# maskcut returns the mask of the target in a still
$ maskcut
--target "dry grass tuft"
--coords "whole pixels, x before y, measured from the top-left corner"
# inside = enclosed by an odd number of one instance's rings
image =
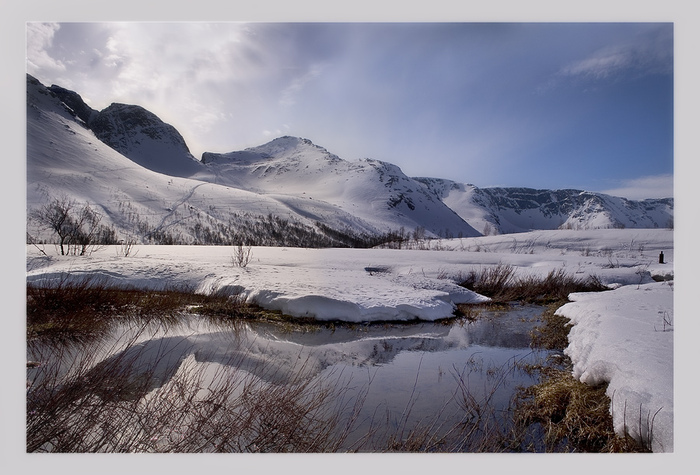
[[[558,359],[526,370],[540,373],[540,383],[520,390],[515,397],[514,412],[514,423],[520,435],[528,433],[528,428],[536,428],[542,435],[539,445],[531,442],[524,450],[555,452],[561,451],[622,453],[645,452],[651,451],[628,435],[620,436],[615,434],[610,410],[611,400],[606,394],[607,384],[592,386],[585,384],[573,377],[571,360],[561,352],[568,346],[568,334],[571,327],[567,318],[555,315],[555,311],[566,301],[562,301],[548,306],[542,315],[542,324],[536,327],[531,334],[533,346],[553,350]],[[523,441],[522,435],[514,440]]]
[[[244,301],[239,294],[222,292],[207,295],[195,293],[188,289],[175,289],[147,290],[106,285],[103,281],[93,278],[78,280],[65,277],[49,286],[27,283],[27,341],[38,340],[71,343],[87,342],[103,336],[116,324],[132,323],[138,325],[149,321],[167,325],[175,325],[184,314],[198,314],[215,323],[235,325],[246,319],[284,321],[285,317]]]
[[[541,324],[537,325],[531,332],[532,345],[535,347],[550,350],[557,350],[562,351],[569,345],[568,336],[570,328],[570,319],[555,314],[557,309],[568,301],[562,300],[555,303],[552,303],[547,306],[541,316]]]
[[[538,423],[543,427],[545,435],[544,442],[547,451],[552,451],[562,443],[583,452],[600,452],[612,435],[612,422],[609,412],[609,402],[605,396],[605,386],[590,387],[574,379],[568,371],[550,370],[545,373],[542,383],[522,390],[521,398],[527,401],[521,405],[517,413],[521,424],[528,425]]]
[[[538,384],[521,390],[518,396],[519,402],[515,410],[517,424],[524,426],[539,425],[544,433],[544,451],[549,452],[569,451],[601,453],[618,452],[646,452],[650,451],[629,437],[619,437],[614,433],[610,408],[610,400],[606,394],[607,385],[590,386],[579,381],[572,376],[571,371],[549,368],[542,372],[542,381]]]
[[[472,270],[460,279],[460,285],[490,298],[495,302],[500,303],[519,301],[528,303],[547,304],[566,299],[570,293],[578,292],[602,291],[607,289],[596,276],[589,276],[585,278],[577,277],[567,273],[562,269],[552,270],[546,277],[534,276],[516,277],[514,266],[502,263],[495,266],[486,267],[478,271]]]

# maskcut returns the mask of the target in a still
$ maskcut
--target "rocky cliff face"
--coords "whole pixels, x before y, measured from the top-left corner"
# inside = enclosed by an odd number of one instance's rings
[[[135,105],[115,103],[100,111],[95,110],[86,104],[79,94],[57,85],[53,85],[46,89],[47,93],[61,101],[68,111],[94,133],[97,138],[131,160],[153,171],[176,176],[189,176],[202,170],[201,164],[190,152],[185,140],[175,127],[162,121],[159,117],[142,107]],[[28,76],[29,84],[33,81],[40,84],[35,78]]]
[[[98,111],[94,110],[86,104],[78,93],[69,90],[56,85],[52,85],[48,89],[75,113],[76,116],[80,119],[88,126],[89,126],[92,120],[98,115]]]
[[[484,234],[523,232],[538,229],[656,228],[667,228],[673,225],[673,198],[636,201],[604,194],[571,189],[549,190],[516,187],[506,188],[479,188],[473,185],[456,183],[449,180],[430,178],[417,178],[427,189]]]
[[[101,111],[89,122],[89,126],[100,140],[137,163],[154,171],[177,176],[189,176],[201,169],[201,163],[193,157],[180,133],[172,126],[164,122],[154,114],[139,106],[118,103],[114,103]]]

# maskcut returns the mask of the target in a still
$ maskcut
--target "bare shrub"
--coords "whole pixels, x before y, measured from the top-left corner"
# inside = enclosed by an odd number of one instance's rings
[[[128,236],[128,237],[119,241],[119,249],[117,250],[117,254],[124,257],[135,256],[139,251],[134,252],[134,247],[138,244],[138,240],[133,236]]]
[[[246,268],[252,257],[252,246],[248,245],[239,244],[234,247],[234,252],[232,258],[232,264],[237,267]]]
[[[56,236],[61,255],[88,255],[97,249],[100,245],[117,243],[114,230],[101,224],[102,215],[88,204],[78,205],[75,201],[64,196],[54,198],[44,205],[29,212],[29,217],[41,226],[46,228]]]
[[[673,316],[668,311],[664,311],[661,313],[662,321],[662,325],[660,330],[655,324],[654,327],[655,331],[660,331],[664,332],[673,331]]]
[[[515,267],[511,265],[499,263],[499,265],[482,268],[479,272],[471,270],[460,284],[469,289],[487,296],[495,295],[495,294],[508,286],[512,280],[515,273]]]

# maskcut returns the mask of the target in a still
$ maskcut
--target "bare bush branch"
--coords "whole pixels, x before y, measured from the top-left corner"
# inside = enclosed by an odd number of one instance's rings
[[[234,249],[234,253],[232,257],[232,264],[237,267],[244,268],[248,265],[252,257],[252,247],[249,245],[245,246],[242,244],[238,244]]]

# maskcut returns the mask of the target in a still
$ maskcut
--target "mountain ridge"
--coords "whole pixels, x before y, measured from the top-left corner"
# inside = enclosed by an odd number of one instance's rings
[[[634,228],[664,228],[673,226],[673,198],[631,200],[606,194],[574,189],[551,190],[522,187],[497,187],[483,188],[439,178],[415,178],[431,192],[484,234],[504,234],[534,230],[563,229]]]
[[[203,153],[202,161],[217,178],[217,182],[261,193],[278,196],[283,195],[322,200],[381,228],[382,223],[394,222],[394,227],[412,230],[417,227],[422,227],[437,235],[441,229],[448,229],[456,235],[477,236],[478,232],[441,201],[430,194],[417,182],[404,174],[397,165],[370,159],[347,161],[305,138],[282,136],[260,146],[223,154]]]
[[[138,235],[148,243],[155,233],[168,233],[164,243],[227,243],[231,233],[241,230],[240,239],[255,240],[255,230],[281,221],[322,237],[326,245],[373,242],[368,236],[419,233],[428,237],[464,237],[562,227],[585,230],[597,227],[664,227],[672,221],[673,199],[638,202],[575,190],[535,190],[527,188],[481,188],[438,178],[414,178],[406,176],[397,165],[369,158],[348,162],[306,138],[282,136],[256,147],[225,153],[204,152],[201,161],[193,157],[179,132],[142,107],[116,103],[98,112],[86,105],[78,93],[53,85],[49,89],[27,74],[27,207],[36,207],[58,193],[97,205],[120,234]],[[575,200],[576,193],[586,197]]]
[[[201,164],[191,153],[183,137],[173,126],[164,122],[153,113],[140,106],[120,103],[112,103],[107,107],[99,111],[88,106],[77,92],[69,90],[57,85],[51,85],[47,90],[60,100],[103,142],[140,165],[159,172],[177,176],[189,176],[201,170]]]

